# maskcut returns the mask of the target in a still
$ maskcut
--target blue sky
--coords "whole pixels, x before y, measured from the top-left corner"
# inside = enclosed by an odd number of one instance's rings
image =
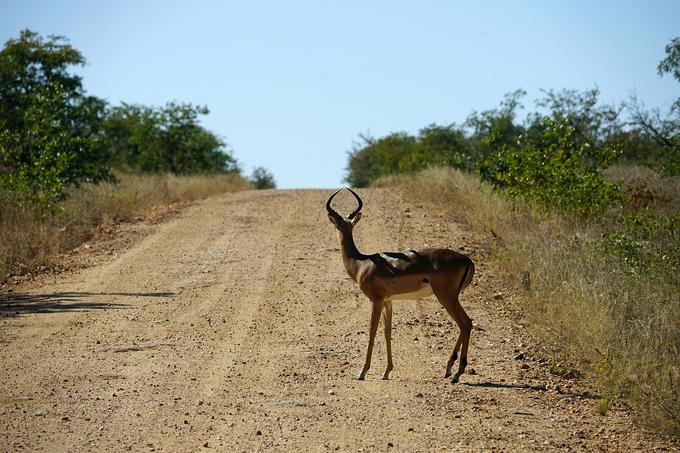
[[[668,42],[680,34],[680,1],[420,1],[191,1],[74,1],[0,0],[0,38],[3,43],[27,27],[42,34],[63,34],[87,58],[87,66],[78,69],[87,91],[114,104],[121,102],[160,105],[173,101],[207,105],[211,112],[201,123],[227,141],[247,174],[260,164],[273,172],[280,188],[341,186],[349,151],[360,132],[378,136],[394,131],[414,132],[431,123],[461,123],[472,111],[495,108],[505,94],[521,87],[529,93],[524,104],[531,109],[541,89],[585,89],[599,86],[602,102],[623,102],[634,90],[647,106],[666,107],[680,95],[680,85],[669,76],[659,77],[655,70]]]

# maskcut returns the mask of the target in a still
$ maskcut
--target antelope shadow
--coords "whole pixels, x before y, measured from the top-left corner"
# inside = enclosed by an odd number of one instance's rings
[[[11,317],[23,314],[35,314],[95,310],[126,309],[130,304],[94,301],[90,298],[105,296],[132,297],[173,297],[174,292],[72,292],[60,292],[36,294],[23,293],[0,293],[0,317]]]
[[[462,384],[471,387],[491,388],[500,389],[525,389],[540,392],[548,391],[546,385],[534,385],[518,383],[493,382],[483,381],[484,382],[470,383],[466,382]],[[589,399],[600,399],[601,397],[588,391],[580,392],[574,392],[565,390],[558,388],[557,391],[560,394]]]

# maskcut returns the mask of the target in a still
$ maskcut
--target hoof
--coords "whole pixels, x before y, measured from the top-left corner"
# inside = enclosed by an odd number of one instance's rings
[[[450,380],[451,384],[455,384],[459,382],[459,377],[458,375],[454,375],[454,377]]]
[[[356,380],[362,381],[365,380],[365,376],[360,374],[356,377]]]
[[[381,379],[384,380],[389,380],[389,376],[388,374],[384,374]]]
[[[444,377],[446,378],[450,377],[452,373],[449,371],[446,372]]]

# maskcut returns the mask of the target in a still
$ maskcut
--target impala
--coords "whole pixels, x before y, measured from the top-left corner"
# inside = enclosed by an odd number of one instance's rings
[[[388,252],[365,255],[358,250],[353,240],[353,229],[361,218],[362,200],[353,190],[349,189],[359,204],[345,219],[331,207],[332,199],[343,189],[340,189],[331,195],[326,204],[329,219],[338,230],[341,247],[341,257],[346,271],[372,303],[368,347],[363,368],[356,379],[363,380],[370,367],[373,347],[381,312],[383,317],[387,357],[387,366],[381,379],[388,379],[393,368],[391,340],[392,300],[415,300],[434,295],[461,329],[459,335],[446,366],[445,377],[449,377],[462,345],[459,367],[450,383],[456,383],[464,372],[467,365],[467,352],[473,323],[459,303],[459,294],[471,283],[475,269],[473,261],[467,256],[448,249],[419,249],[396,253]]]

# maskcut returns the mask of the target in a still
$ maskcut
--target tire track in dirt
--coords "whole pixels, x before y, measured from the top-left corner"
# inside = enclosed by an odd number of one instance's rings
[[[194,451],[214,448],[229,451],[280,450],[448,451],[457,450],[668,450],[676,447],[643,432],[623,405],[615,406],[605,417],[595,414],[597,400],[584,384],[551,376],[541,362],[531,359],[531,338],[513,310],[513,293],[486,262],[481,240],[430,207],[408,205],[391,191],[377,189],[360,191],[365,202],[364,217],[355,230],[358,247],[366,253],[424,246],[464,247],[477,263],[475,283],[463,294],[462,303],[474,321],[468,366],[477,373],[464,375],[459,385],[452,386],[443,378],[444,366],[459,330],[434,299],[395,302],[393,338],[395,369],[389,382],[379,380],[385,363],[384,338],[379,333],[367,382],[354,381],[366,351],[369,304],[341,267],[337,236],[322,209],[330,190],[246,191],[193,204],[127,251],[107,262],[44,286],[27,289],[22,302],[16,295],[1,301],[0,342],[0,450],[71,451],[87,450]],[[352,209],[351,198],[339,198],[340,211]],[[48,303],[52,306],[46,313],[34,310]],[[494,300],[492,294],[502,290],[504,300]],[[513,360],[520,351],[526,360]]]

